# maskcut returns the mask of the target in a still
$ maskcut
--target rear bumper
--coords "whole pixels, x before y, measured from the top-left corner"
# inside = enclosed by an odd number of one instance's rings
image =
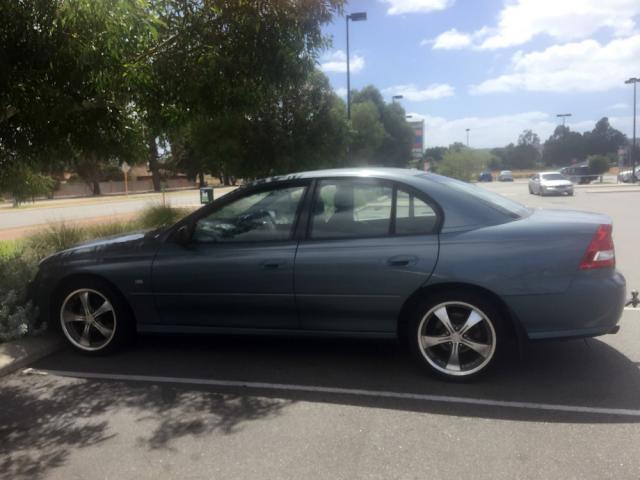
[[[609,333],[615,333],[617,324],[623,312],[626,296],[626,281],[618,271],[603,277],[600,272],[587,272],[578,279],[574,280],[568,290],[560,294],[504,296],[504,300],[518,319],[528,338],[534,340],[543,339],[592,337]]]

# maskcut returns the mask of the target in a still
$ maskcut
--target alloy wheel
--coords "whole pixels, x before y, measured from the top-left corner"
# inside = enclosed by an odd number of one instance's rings
[[[437,305],[430,309],[422,319],[417,330],[420,352],[432,367],[443,374],[460,377],[474,374],[485,368],[493,358],[496,348],[496,334],[493,324],[481,310],[470,304],[462,302],[451,301]]]
[[[60,320],[62,329],[65,335],[72,344],[78,348],[87,351],[97,351],[106,347],[112,340],[116,331],[117,321],[116,313],[110,301],[101,293],[95,290],[85,288],[73,291],[64,300],[60,309]]]

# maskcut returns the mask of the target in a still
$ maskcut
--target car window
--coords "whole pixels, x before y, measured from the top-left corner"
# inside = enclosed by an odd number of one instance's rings
[[[319,181],[316,196],[314,201],[311,230],[311,238],[342,238],[379,236],[388,234],[390,230],[393,188],[374,179],[329,179]]]
[[[437,218],[436,213],[430,205],[423,200],[408,192],[402,189],[398,189],[396,203],[396,218],[395,233],[403,235],[408,234],[425,234],[432,233],[435,229],[437,222]]]
[[[194,232],[193,241],[201,243],[286,240],[291,237],[297,210],[305,191],[306,187],[302,186],[291,187],[268,190],[246,195],[226,205],[207,216],[197,221]]]
[[[421,174],[417,177],[428,178],[432,181],[446,186],[452,189],[471,196],[476,199],[487,204],[497,210],[503,212],[513,218],[519,218],[530,215],[531,211],[526,206],[483,188],[451,178],[437,175]]]
[[[551,173],[549,174],[545,174],[541,175],[544,180],[566,180],[566,177],[559,173]]]

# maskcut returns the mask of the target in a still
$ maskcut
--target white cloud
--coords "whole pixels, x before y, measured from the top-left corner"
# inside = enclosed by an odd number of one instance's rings
[[[508,73],[486,80],[470,88],[471,94],[482,94],[498,92],[525,91],[554,92],[590,92],[603,91],[623,86],[623,80],[637,73],[637,61],[640,56],[640,33],[627,38],[613,40],[603,45],[594,40],[552,46],[542,51],[527,53],[517,52],[512,58],[510,69]]]
[[[473,46],[482,49],[495,49],[522,45],[538,35],[545,34],[559,41],[574,41],[588,38],[601,29],[609,29],[616,36],[632,35],[636,26],[633,17],[640,14],[640,0],[515,0],[506,4],[499,14],[497,26],[490,28],[486,27],[472,34],[458,33],[458,35],[466,35],[474,38]]]
[[[457,49],[470,46],[472,42],[472,36],[468,34],[459,32],[454,28],[445,32],[444,32],[437,36],[433,42],[433,49]],[[428,43],[423,40],[422,45]]]
[[[455,88],[448,84],[432,84],[423,89],[420,89],[411,83],[407,85],[401,85],[385,88],[382,92],[389,95],[402,95],[404,99],[416,102],[420,102],[454,96]]]
[[[344,87],[340,87],[335,89],[334,88],[335,93],[339,96],[343,98],[346,98],[347,94],[347,89]]]
[[[622,102],[618,103],[616,103],[608,107],[609,110],[626,110],[630,108],[630,105],[626,103]]]
[[[321,60],[320,69],[325,72],[346,73],[346,56],[345,52],[340,49],[324,56]],[[350,57],[350,73],[358,73],[365,67],[365,61],[363,57],[356,54]]]
[[[466,142],[466,128],[470,128],[470,146],[477,148],[486,148],[501,147],[511,143],[516,143],[519,135],[526,129],[530,129],[537,133],[543,142],[551,135],[559,123],[555,116],[544,112],[534,111],[513,114],[484,117],[466,117],[454,119],[449,119],[442,117],[410,113],[412,119],[425,119],[425,144],[427,148],[435,146],[447,146],[455,142]],[[612,126],[628,134],[630,133],[631,117],[608,117]],[[597,119],[566,123],[572,130],[581,132],[593,130]]]
[[[397,15],[409,13],[426,13],[434,11],[443,10],[453,5],[454,0],[381,0],[385,3],[389,5],[387,12],[390,15]]]

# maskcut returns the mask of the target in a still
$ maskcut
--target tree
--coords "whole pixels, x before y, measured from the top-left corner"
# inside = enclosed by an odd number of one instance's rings
[[[590,155],[587,159],[589,167],[592,173],[596,175],[600,175],[606,173],[609,169],[609,160],[607,156],[601,155]]]
[[[442,160],[437,167],[437,173],[443,175],[465,181],[469,181],[473,178],[474,174],[481,171],[488,163],[491,157],[488,152],[475,150],[467,148],[460,150],[455,150],[450,148],[445,154]]]
[[[593,130],[584,134],[585,148],[586,152],[592,155],[599,155],[616,154],[619,149],[627,144],[627,138],[623,133],[611,127],[607,117],[602,117],[596,124]]]
[[[583,137],[580,133],[571,131],[568,127],[560,125],[556,127],[555,131],[544,144],[543,155],[543,162],[547,165],[565,166],[575,162],[584,160],[586,153],[585,143]]]
[[[406,167],[411,158],[414,134],[413,129],[406,121],[405,110],[397,103],[386,103],[377,87],[370,85],[361,90],[352,92],[352,116],[353,142],[351,146],[352,157],[356,162],[377,165],[397,167]],[[359,111],[358,116],[354,115],[354,111]],[[360,109],[358,105],[366,105]]]

